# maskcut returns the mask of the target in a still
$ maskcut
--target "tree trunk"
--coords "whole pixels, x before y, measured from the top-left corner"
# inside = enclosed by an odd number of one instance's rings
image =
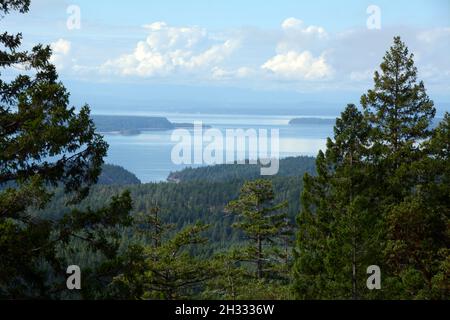
[[[262,243],[261,238],[262,237],[258,236],[257,241],[258,250],[257,255],[257,273],[258,279],[261,279],[262,277]]]
[[[358,299],[357,290],[357,275],[356,256],[356,240],[354,236],[353,238],[353,246],[352,265],[352,294],[353,300],[357,300]]]

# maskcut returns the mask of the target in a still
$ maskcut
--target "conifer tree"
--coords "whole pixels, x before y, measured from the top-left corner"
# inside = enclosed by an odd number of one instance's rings
[[[207,281],[206,289],[202,296],[208,299],[222,299],[227,300],[250,299],[255,296],[246,296],[245,293],[247,292],[250,281],[254,281],[250,270],[242,265],[242,255],[239,248],[231,248],[228,252],[216,254],[212,261],[212,267],[216,272],[214,277]]]
[[[393,298],[448,298],[449,233],[448,170],[448,114],[436,129],[430,128],[435,112],[433,103],[427,95],[423,82],[418,82],[413,57],[399,37],[395,37],[393,45],[386,54],[380,67],[381,73],[375,72],[375,87],[362,97],[361,102],[365,112],[363,117],[350,105],[336,123],[334,140],[328,139],[326,154],[320,152],[317,158],[317,176],[306,175],[304,180],[305,186],[302,197],[302,210],[298,220],[300,231],[297,240],[294,289],[299,298],[350,298],[368,298],[372,297]],[[383,281],[382,290],[369,294],[360,284],[364,282],[358,276],[370,263],[381,267]],[[351,263],[352,285],[348,284],[349,259]]]
[[[413,56],[399,37],[395,37],[393,45],[386,54],[380,67],[381,73],[375,72],[374,88],[361,97],[361,102],[372,130],[371,137],[370,160],[376,168],[373,175],[373,181],[377,188],[373,190],[373,197],[380,200],[373,205],[378,216],[383,216],[385,225],[383,229],[385,241],[379,243],[384,250],[384,269],[386,289],[396,298],[431,297],[432,280],[436,272],[436,266],[442,260],[439,256],[440,249],[445,247],[448,236],[445,236],[448,210],[442,202],[436,201],[427,190],[436,190],[438,196],[442,178],[445,176],[446,169],[439,157],[445,151],[445,145],[430,149],[432,145],[436,145],[436,138],[443,129],[443,125],[432,131],[432,121],[436,113],[433,102],[428,96],[423,82],[417,79],[417,69],[414,64]],[[435,169],[439,167],[442,171],[438,173]]]
[[[112,285],[111,296],[126,299],[157,299],[170,300],[191,298],[195,297],[194,289],[200,286],[215,274],[209,261],[196,258],[189,250],[194,246],[205,244],[207,240],[201,235],[209,226],[201,224],[190,225],[175,233],[172,225],[163,223],[160,216],[160,209],[156,206],[147,214],[140,214],[136,219],[134,225],[134,233],[141,234],[146,244],[139,242],[130,245],[123,256],[120,269],[124,271],[113,280]]]
[[[128,223],[128,212],[131,206],[131,200],[128,194],[113,199],[114,208],[106,207],[100,210],[75,211],[58,222],[34,213],[32,209],[43,209],[52,197],[52,188],[59,186],[76,202],[86,196],[90,186],[97,181],[108,145],[95,131],[88,106],[84,106],[77,113],[74,107],[69,107],[69,93],[59,80],[54,66],[50,61],[52,52],[49,46],[37,45],[28,51],[21,51],[22,34],[12,34],[5,32],[0,35],[0,121],[0,298],[55,298],[64,289],[67,264],[58,253],[73,239],[83,239],[89,246],[107,256],[111,256],[118,249],[109,242],[108,228]],[[25,13],[29,10],[30,0],[0,1],[0,17],[6,19],[6,15],[13,11]]]
[[[397,175],[401,172],[405,173],[408,170],[396,171],[402,166],[404,167],[419,159],[424,155],[420,146],[420,142],[429,138],[431,134],[431,122],[435,115],[434,103],[428,96],[423,82],[417,79],[417,69],[414,64],[414,55],[409,53],[408,49],[399,37],[395,37],[393,45],[386,53],[380,66],[380,72],[376,71],[374,75],[374,87],[361,97],[361,104],[364,108],[366,117],[372,129],[370,140],[373,145],[371,149],[371,159],[378,164],[378,170],[377,183],[385,184],[383,188],[390,197],[382,197],[389,201],[393,198],[401,199],[404,191],[408,194],[410,185],[405,184],[411,177]]]
[[[280,263],[279,256],[273,251],[277,246],[282,245],[279,240],[291,233],[290,224],[285,212],[279,212],[286,207],[287,203],[274,204],[275,197],[272,184],[270,180],[258,179],[260,180],[250,181],[245,183],[240,192],[238,199],[230,202],[225,209],[228,212],[237,215],[237,220],[232,227],[242,231],[247,239],[251,241],[251,245],[246,248],[243,255],[243,259],[254,264],[256,271],[256,278],[261,279],[269,275],[270,270],[274,271],[273,263]]]
[[[302,203],[302,211],[298,219],[300,227],[296,255],[295,273],[296,277],[294,288],[298,296],[304,298],[357,298],[367,297],[361,290],[365,285],[365,271],[376,251],[376,238],[372,231],[378,222],[371,216],[368,173],[370,171],[365,162],[368,145],[369,127],[362,114],[355,106],[350,104],[336,121],[334,132],[334,139],[328,139],[326,154],[320,152],[317,161],[318,174],[315,178],[306,174]]]
[[[408,174],[415,177],[415,184],[410,193],[399,203],[390,207],[387,211],[387,244],[385,253],[387,265],[393,276],[390,280],[398,291],[396,298],[417,299],[450,299],[450,270],[449,266],[450,256],[450,162],[449,158],[450,136],[450,117],[447,112],[444,119],[433,131],[432,138],[424,143],[424,149],[428,156],[408,166]]]

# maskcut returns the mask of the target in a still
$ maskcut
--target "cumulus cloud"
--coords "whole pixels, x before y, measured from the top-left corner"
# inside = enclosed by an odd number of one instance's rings
[[[164,22],[156,22],[145,26],[149,33],[146,39],[137,43],[136,47],[132,53],[123,55],[115,59],[109,60],[100,67],[103,72],[111,72],[123,75],[132,75],[144,77],[161,76],[165,76],[173,72],[197,72],[203,69],[209,70],[223,61],[233,53],[239,45],[239,41],[233,39],[229,39],[219,42],[209,35],[206,30],[198,27],[173,27]]]
[[[315,58],[309,51],[300,52],[290,51],[285,54],[279,54],[270,59],[264,64],[262,65],[262,69],[270,71],[276,75],[289,79],[296,80],[314,80],[328,78],[332,76],[333,70],[327,63],[324,55]]]
[[[317,26],[306,26],[302,20],[291,17],[286,19],[282,22],[281,27],[283,34],[276,47],[277,54],[265,62],[260,68],[282,78],[293,80],[314,80],[330,78],[333,74],[333,69],[326,59],[326,54],[323,52],[316,56],[308,48],[316,47],[315,42],[327,39],[328,35],[324,28]]]
[[[431,89],[437,88],[440,83],[448,83],[450,76],[450,62],[448,58],[450,31],[448,27],[425,29],[406,27],[385,27],[376,31],[366,29],[364,22],[361,27],[334,32],[294,17],[290,17],[280,21],[278,28],[270,29],[248,27],[213,33],[199,26],[173,26],[165,22],[155,22],[142,26],[148,32],[139,42],[135,42],[129,50],[123,51],[123,46],[117,49],[118,54],[112,56],[104,55],[102,61],[86,67],[82,62],[70,62],[70,56],[74,55],[67,40],[61,39],[52,44],[54,51],[53,61],[60,66],[66,66],[65,71],[71,71],[82,77],[87,77],[94,74],[111,78],[111,74],[160,80],[163,76],[165,82],[182,83],[208,83],[212,81],[233,82],[237,85],[262,88],[266,87],[273,88],[279,86],[297,89],[305,87],[362,90],[372,81],[374,71],[379,65],[394,36],[399,34],[414,54],[416,64],[419,69],[419,78],[425,80]]]
[[[286,19],[282,22],[282,29],[288,32],[300,33],[300,34],[316,36],[320,38],[326,38],[328,35],[324,28],[319,26],[309,25],[311,26],[305,26],[303,21],[302,20],[291,17]]]
[[[312,25],[306,25],[302,20],[292,17],[284,20],[281,25],[281,36],[277,44],[276,49],[276,53],[285,53],[292,50],[299,51],[311,50],[311,48],[315,48],[323,50],[325,49],[329,35],[323,27]]]
[[[50,62],[55,65],[57,69],[61,70],[65,68],[69,62],[69,54],[71,50],[71,42],[67,40],[61,38],[56,41],[52,43],[51,44],[50,46],[52,50],[52,55],[50,59]]]

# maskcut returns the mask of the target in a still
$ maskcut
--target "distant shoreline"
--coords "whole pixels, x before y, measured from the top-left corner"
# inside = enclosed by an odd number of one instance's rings
[[[184,128],[185,129],[189,129],[194,128],[194,124],[190,123],[175,123],[171,122],[165,117],[139,116],[104,115],[93,115],[92,118],[96,126],[97,131],[101,134],[112,134],[128,136],[138,135],[145,131],[165,131]],[[204,128],[211,128],[207,125],[203,125]]]
[[[319,118],[309,117],[306,117],[302,118],[294,118],[289,121],[289,125],[297,126],[298,125],[334,125],[336,120],[337,119],[331,118]]]

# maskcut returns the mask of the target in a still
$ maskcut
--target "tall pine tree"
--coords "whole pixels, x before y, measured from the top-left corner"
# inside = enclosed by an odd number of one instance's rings
[[[367,267],[374,263],[377,253],[377,234],[374,229],[379,223],[370,210],[371,205],[369,173],[370,169],[366,165],[369,131],[369,127],[362,113],[353,105],[348,105],[346,109],[336,121],[334,139],[328,139],[326,154],[320,152],[317,161],[318,175],[314,177],[306,174],[304,191],[302,197],[302,211],[298,219],[300,227],[296,251],[296,262],[294,270],[296,277],[294,288],[299,298],[323,298],[356,299],[369,297],[367,290],[363,290],[365,285],[365,274]]]
[[[258,180],[246,182],[242,188],[238,199],[230,202],[226,207],[225,210],[236,215],[237,219],[233,227],[242,231],[247,239],[251,241],[250,245],[244,250],[243,259],[249,262],[254,263],[256,271],[256,278],[263,279],[271,273],[275,278],[275,265],[281,262],[277,246],[285,244],[281,241],[291,234],[290,224],[286,214],[287,213],[280,211],[287,206],[287,203],[274,204],[275,196],[272,184],[269,180],[260,179]]]
[[[417,82],[417,71],[412,56],[400,38],[396,37],[393,45],[387,52],[380,67],[381,71],[374,74],[374,88],[361,97],[361,103],[364,109],[364,116],[358,113],[353,106],[349,106],[336,123],[334,141],[329,138],[326,154],[320,152],[317,159],[317,177],[305,175],[305,186],[302,198],[302,211],[298,219],[300,227],[296,251],[295,278],[295,290],[299,298],[365,298],[372,297],[395,298],[448,298],[449,254],[448,131],[448,115],[434,131],[431,126],[435,110],[422,82]],[[360,272],[371,263],[381,267],[383,283],[382,290],[369,293],[364,286],[365,282]]]
[[[22,35],[5,32],[0,35],[0,142],[0,298],[52,298],[61,297],[60,293],[66,289],[65,282],[67,263],[59,253],[73,239],[83,240],[91,248],[110,258],[117,253],[117,247],[111,241],[110,227],[129,223],[128,212],[131,208],[131,200],[128,194],[113,199],[112,205],[97,211],[91,210],[84,212],[76,210],[57,222],[33,212],[33,208],[44,208],[52,197],[52,188],[61,186],[74,202],[85,197],[91,185],[97,181],[108,145],[95,131],[95,127],[89,116],[89,107],[84,105],[77,114],[75,107],[69,107],[69,93],[59,80],[54,66],[50,61],[52,52],[49,46],[37,45],[28,51],[20,51]],[[30,0],[0,1],[0,15],[3,20],[13,10],[24,14],[29,10]],[[96,275],[91,280],[98,279]]]

